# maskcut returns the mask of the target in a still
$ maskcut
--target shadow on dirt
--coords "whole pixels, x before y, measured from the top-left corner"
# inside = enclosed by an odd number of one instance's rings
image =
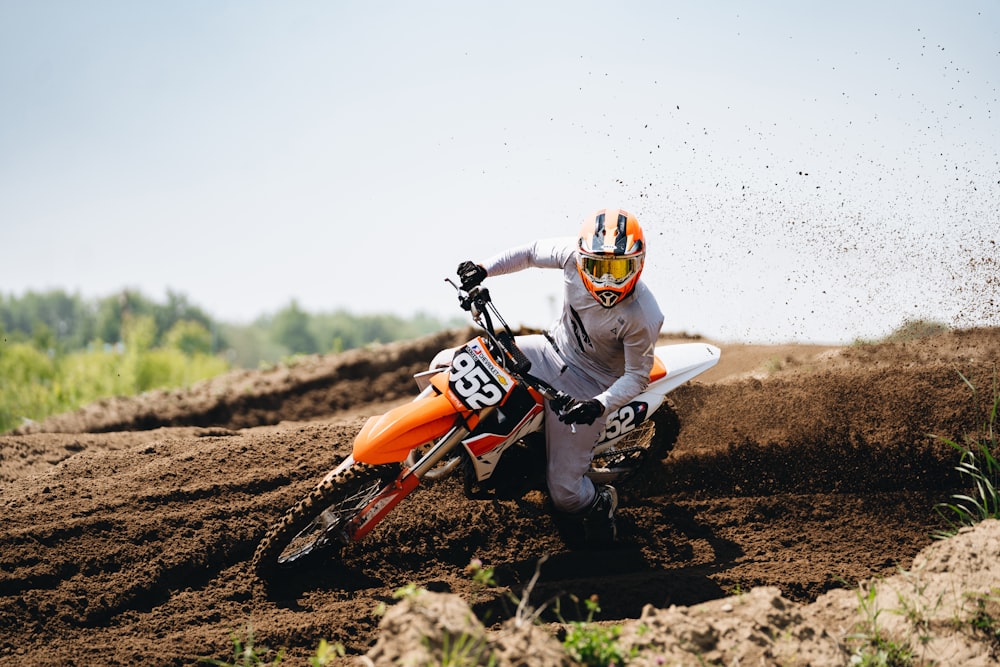
[[[305,593],[319,591],[332,591],[354,593],[362,590],[382,588],[387,582],[371,575],[360,568],[349,564],[332,556],[315,559],[309,564],[281,570],[271,574],[266,580],[257,580],[266,597],[280,607],[295,608]]]

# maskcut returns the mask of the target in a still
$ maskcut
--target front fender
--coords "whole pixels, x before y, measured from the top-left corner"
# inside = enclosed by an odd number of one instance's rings
[[[369,418],[355,439],[352,454],[355,461],[371,464],[381,464],[402,462],[412,450],[445,434],[455,423],[457,412],[453,402],[444,394],[438,394],[402,405],[382,415]]]

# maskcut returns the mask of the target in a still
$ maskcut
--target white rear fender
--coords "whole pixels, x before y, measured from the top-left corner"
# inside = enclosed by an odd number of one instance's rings
[[[634,398],[627,404],[607,415],[604,429],[598,439],[595,451],[599,453],[610,446],[632,431],[649,418],[663,403],[665,395],[685,383],[714,366],[720,358],[720,349],[707,343],[685,343],[662,346],[655,349],[655,354],[666,370],[666,374],[656,378],[649,384],[646,390]]]
[[[667,370],[666,375],[656,379],[647,387],[646,392],[656,393],[662,396],[666,394],[711,368],[717,364],[720,358],[721,351],[718,347],[705,343],[683,343],[660,346],[655,349],[656,356]]]

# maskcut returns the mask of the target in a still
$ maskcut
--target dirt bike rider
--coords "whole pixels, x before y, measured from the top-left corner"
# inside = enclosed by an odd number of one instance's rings
[[[605,420],[599,418],[623,406],[647,387],[654,360],[654,348],[664,319],[652,292],[640,280],[646,249],[643,232],[636,218],[624,210],[606,207],[586,218],[576,239],[547,239],[507,250],[480,263],[462,262],[457,271],[465,290],[480,284],[486,277],[512,273],[532,267],[562,269],[564,278],[564,304],[560,319],[543,335],[518,336],[517,344],[532,363],[531,373],[576,399],[559,414],[548,404],[545,431],[547,450],[546,480],[555,510],[582,518],[587,543],[609,543],[616,538],[615,513],[618,503],[617,491],[610,484],[597,487],[585,475]]]

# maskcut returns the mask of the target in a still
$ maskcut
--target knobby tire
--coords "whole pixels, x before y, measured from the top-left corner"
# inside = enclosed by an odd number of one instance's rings
[[[252,562],[252,568],[258,575],[265,578],[278,570],[303,562],[318,552],[326,553],[345,546],[347,537],[342,528],[361,511],[371,499],[399,474],[399,464],[375,465],[356,463],[337,476],[323,481],[284,514],[278,522],[270,528],[256,549]],[[285,553],[291,546],[293,551]]]

